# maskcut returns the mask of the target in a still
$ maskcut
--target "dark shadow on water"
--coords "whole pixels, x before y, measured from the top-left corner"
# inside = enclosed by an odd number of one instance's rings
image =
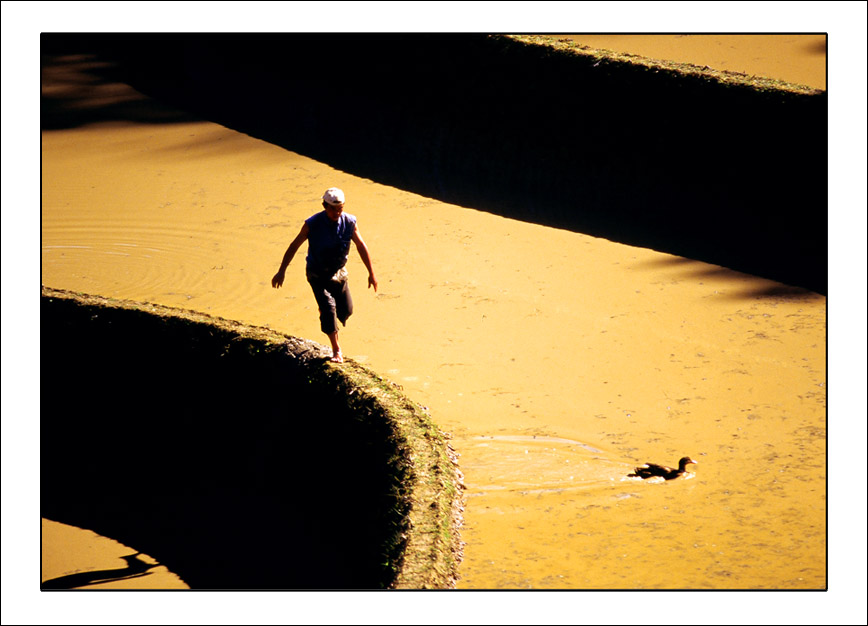
[[[41,590],[55,590],[79,588],[109,582],[133,579],[149,575],[148,570],[158,566],[139,559],[139,553],[120,557],[128,563],[126,568],[90,571],[67,575],[47,580],[41,583]]]
[[[764,92],[643,68],[570,56],[481,35],[319,35],[313,34],[267,35],[148,35],[43,37],[43,46],[54,53],[85,45],[113,68],[110,79],[122,81],[165,104],[298,152],[353,174],[450,203],[697,259],[825,294],[827,281],[827,103],[825,93],[810,95]],[[64,124],[62,107],[50,116],[56,128]]]
[[[41,124],[42,130],[52,130],[73,128],[99,122],[118,122],[144,124],[158,124],[187,122],[199,119],[185,112],[159,102],[138,92],[122,82],[117,61],[105,58],[85,42],[71,48],[71,52],[55,40],[57,51],[50,45],[43,45],[42,68]]]
[[[369,589],[389,586],[394,571],[383,564],[396,559],[393,531],[403,528],[405,511],[394,496],[395,476],[388,462],[395,452],[386,424],[351,413],[345,400],[310,382],[286,355],[261,356],[253,345],[215,328],[163,319],[143,312],[85,307],[64,300],[43,298],[41,325],[41,516],[97,532],[149,555],[181,577],[192,589]],[[67,586],[71,580],[55,581],[48,586]]]
[[[676,282],[683,280],[702,283],[705,279],[713,280],[722,285],[720,295],[715,292],[718,297],[737,300],[754,299],[786,301],[802,301],[806,302],[816,301],[822,297],[815,292],[804,288],[757,279],[756,277],[722,267],[710,265],[691,259],[680,257],[661,257],[659,258],[634,264],[632,268],[641,271],[651,271],[661,278],[665,277]],[[732,286],[726,285],[727,280]]]

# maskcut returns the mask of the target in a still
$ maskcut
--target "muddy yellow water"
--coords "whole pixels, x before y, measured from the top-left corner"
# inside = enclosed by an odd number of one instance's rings
[[[826,584],[825,297],[711,265],[450,205],[357,177],[212,123],[169,125],[97,125],[42,133],[42,282],[48,286],[187,308],[322,341],[314,300],[304,278],[302,253],[290,267],[282,290],[269,285],[287,245],[328,186],[342,187],[369,247],[380,284],[379,294],[365,288],[365,270],[354,252],[348,265],[357,310],[341,337],[345,354],[397,382],[453,436],[467,484],[461,588],[511,589],[734,588],[823,588]],[[686,454],[699,462],[690,478],[660,483],[625,478],[635,464],[647,461],[672,464]],[[44,551],[62,550],[66,540],[44,533]]]

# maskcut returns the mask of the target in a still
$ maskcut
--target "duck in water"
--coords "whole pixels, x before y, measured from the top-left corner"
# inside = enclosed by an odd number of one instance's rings
[[[656,464],[648,463],[635,468],[634,473],[628,474],[629,477],[640,477],[644,479],[655,477],[661,477],[666,480],[670,480],[679,477],[685,473],[688,464],[698,464],[688,456],[680,459],[678,469]]]

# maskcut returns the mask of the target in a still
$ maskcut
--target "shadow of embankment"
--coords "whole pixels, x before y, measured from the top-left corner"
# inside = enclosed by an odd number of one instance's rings
[[[825,92],[809,94],[759,89],[648,66],[584,56],[486,35],[276,34],[122,35],[89,36],[88,45],[116,63],[116,76],[161,101],[363,177],[447,202],[697,259],[825,294],[827,282],[827,101]]]

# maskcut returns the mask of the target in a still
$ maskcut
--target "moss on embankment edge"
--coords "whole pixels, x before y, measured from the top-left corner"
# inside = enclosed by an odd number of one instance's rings
[[[804,85],[786,82],[781,80],[726,70],[717,70],[709,67],[679,62],[655,59],[638,55],[583,45],[568,39],[560,39],[554,36],[534,35],[504,35],[506,38],[533,46],[542,46],[564,53],[593,58],[599,63],[625,64],[645,68],[656,73],[667,73],[682,77],[693,77],[722,85],[743,86],[762,92],[787,92],[797,94],[815,95],[823,92],[823,90]]]
[[[72,301],[81,306],[110,310],[137,311],[172,324],[182,323],[191,334],[226,342],[226,350],[245,350],[256,358],[288,358],[294,363],[295,375],[303,375],[307,383],[317,388],[327,388],[346,399],[347,405],[362,421],[373,420],[385,425],[390,432],[389,443],[395,450],[388,467],[397,477],[394,495],[402,502],[395,508],[406,511],[403,523],[394,525],[393,536],[385,540],[384,553],[388,554],[392,571],[390,589],[446,589],[454,587],[458,578],[457,569],[462,557],[462,543],[459,532],[462,523],[463,501],[463,477],[457,465],[457,455],[449,443],[449,435],[440,431],[425,409],[405,396],[397,385],[350,359],[340,365],[329,363],[327,348],[311,341],[282,334],[268,328],[251,326],[193,311],[140,302],[122,300],[43,287],[42,298]]]

